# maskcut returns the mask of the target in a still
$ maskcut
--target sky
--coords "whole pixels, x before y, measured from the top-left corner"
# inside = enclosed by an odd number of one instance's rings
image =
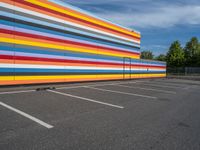
[[[180,41],[182,46],[184,47],[185,43],[191,39],[191,37],[195,36],[200,39],[200,0],[62,0],[72,5],[88,11],[100,17],[129,28],[134,29],[140,32],[142,37],[141,42],[141,51],[148,50],[152,51],[155,56],[161,54],[165,54],[168,50],[171,43],[176,40]]]

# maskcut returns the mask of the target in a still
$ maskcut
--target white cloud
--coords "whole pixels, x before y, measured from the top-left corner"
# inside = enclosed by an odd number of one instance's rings
[[[200,5],[197,6],[193,5],[189,6],[185,5],[187,6],[163,6],[159,8],[155,8],[148,11],[146,11],[138,13],[130,10],[122,12],[106,11],[108,12],[98,12],[97,15],[125,26],[132,27],[148,28],[149,27],[158,27],[163,28],[172,27],[176,25],[180,25],[184,24],[188,25],[189,24],[196,25],[200,25]]]

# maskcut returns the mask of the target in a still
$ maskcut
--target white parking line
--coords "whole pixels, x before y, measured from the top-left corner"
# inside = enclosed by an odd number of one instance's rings
[[[152,83],[149,84],[140,82],[139,84],[142,85],[148,85],[146,86],[150,85],[148,86],[161,87],[172,88],[179,89],[183,89],[185,88],[173,86],[162,85],[152,84],[154,83],[150,84]],[[134,82],[128,82],[131,83],[136,83]]]
[[[155,81],[151,81],[152,84],[157,84],[155,85],[162,84],[163,84],[167,86],[169,85],[170,86],[176,86],[181,87],[183,85],[184,86],[186,85],[180,84],[171,83],[165,82]],[[150,83],[148,82],[142,81],[144,82],[140,81],[143,83]]]
[[[29,119],[45,127],[49,129],[52,128],[53,128],[53,126],[42,121],[24,112],[22,112],[22,111],[8,105],[2,102],[0,102],[0,105],[6,107],[6,108],[11,110]]]
[[[75,98],[80,99],[87,101],[90,101],[91,102],[100,104],[109,106],[122,109],[125,107],[121,106],[112,104],[99,101],[87,98],[82,97],[69,94],[56,91],[51,90],[47,90],[47,91],[58,94],[66,96]]]
[[[148,80],[149,81],[143,81],[139,80],[134,82],[139,82],[137,83],[142,82],[152,82]]]
[[[124,84],[128,84],[128,81],[127,83],[121,82],[117,82],[119,83],[106,84],[98,84],[86,85],[87,86],[92,86],[97,87],[109,85],[117,85]],[[131,83],[135,83],[137,82],[133,82]],[[84,85],[83,87],[85,87]]]
[[[80,88],[84,88],[86,86],[100,86],[113,85],[122,84],[122,82],[118,82],[116,83],[109,83],[105,84],[107,83],[103,84],[90,84],[79,86],[75,86],[61,87],[55,89],[67,89]]]
[[[55,89],[67,89],[80,88],[85,87],[83,86],[70,86],[66,87],[60,87]]]
[[[85,88],[95,89],[96,90],[105,91],[109,92],[122,94],[135,96],[140,97],[153,99],[157,99],[157,97],[155,97],[144,95],[137,94],[124,92],[119,91],[115,91],[106,89],[98,88],[89,86],[85,86]]]
[[[153,91],[167,93],[172,94],[176,94],[176,92],[170,91],[161,90],[149,88],[144,88],[132,86],[120,85],[119,83],[118,85],[114,85],[117,86],[129,88],[132,88],[146,90]]]
[[[35,92],[37,90],[26,90],[22,91],[12,91],[4,92],[0,92],[0,95],[7,94],[13,94],[22,93]]]

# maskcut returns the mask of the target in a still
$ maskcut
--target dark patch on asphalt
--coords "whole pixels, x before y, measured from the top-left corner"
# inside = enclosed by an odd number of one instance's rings
[[[187,124],[182,122],[179,122],[178,125],[180,127],[190,128],[190,125]]]
[[[158,98],[158,100],[162,101],[166,101],[167,102],[172,101],[170,99],[166,98]]]

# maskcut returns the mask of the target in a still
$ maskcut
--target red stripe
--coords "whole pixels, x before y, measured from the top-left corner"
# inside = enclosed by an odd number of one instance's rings
[[[123,67],[123,63],[120,64],[118,63],[101,62],[88,61],[74,60],[69,60],[63,59],[47,58],[32,57],[26,56],[18,56],[4,55],[0,55],[0,59],[13,59],[13,56],[15,60],[27,60],[38,61],[53,62],[60,62],[64,63],[62,62],[69,63],[78,63],[87,64],[102,65],[114,65]],[[153,67],[163,69],[167,68],[164,66],[156,66],[152,65],[150,66],[146,65],[142,65],[134,64],[130,66],[135,67],[151,67],[149,68]]]
[[[115,49],[114,48],[110,48],[99,46],[92,45],[90,44],[86,44],[78,42],[71,41],[67,40],[58,39],[56,38],[48,37],[40,35],[33,34],[20,32],[18,31],[9,30],[5,29],[0,29],[0,33],[12,34],[20,36],[30,37],[33,38],[46,40],[50,41],[59,42],[66,44],[72,44],[77,45],[90,47],[95,48],[99,48],[113,51],[117,52],[121,52],[129,54],[139,55],[139,53],[133,52],[124,51]]]
[[[88,22],[82,19],[73,17],[74,16],[70,16],[66,14],[64,14],[60,12],[55,11],[44,7],[29,3],[24,1],[18,0],[10,0],[12,1],[21,3],[25,5],[31,6],[31,7],[40,9],[51,13],[59,15],[65,17],[79,21],[84,22],[84,23],[99,27],[104,29],[112,31],[118,33],[123,34],[130,37],[131,38],[139,39],[140,41],[140,38],[132,36],[128,34],[124,33],[120,31],[117,31],[113,29],[111,29],[107,27],[102,26],[94,23]]]

